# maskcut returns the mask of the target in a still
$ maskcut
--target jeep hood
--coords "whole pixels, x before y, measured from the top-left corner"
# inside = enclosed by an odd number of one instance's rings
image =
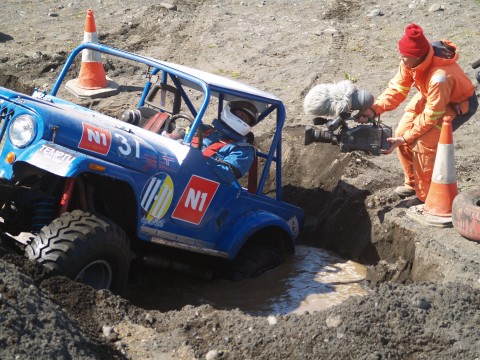
[[[36,93],[31,97],[12,92],[9,100],[15,105],[23,108],[36,117],[38,134],[44,140],[88,155],[118,165],[145,173],[156,173],[160,167],[168,167],[170,171],[178,169],[186,156],[190,148],[175,141],[114,118],[51,96]]]

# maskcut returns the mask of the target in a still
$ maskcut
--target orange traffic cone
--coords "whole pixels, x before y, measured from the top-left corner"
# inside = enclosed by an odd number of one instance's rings
[[[428,194],[424,206],[424,211],[434,216],[447,217],[451,217],[452,211],[452,203],[458,192],[454,157],[453,134],[451,122],[444,121],[442,127],[432,176],[432,180]]]
[[[82,61],[80,71],[78,78],[67,82],[66,88],[79,98],[91,98],[106,97],[118,93],[118,84],[108,79],[103,66],[100,52],[88,49],[84,49],[82,52]],[[95,23],[93,10],[89,9],[86,16],[84,38],[82,43],[91,42],[98,43],[98,37]]]
[[[106,74],[103,66],[100,52],[87,49],[82,51],[82,62],[77,84],[82,88],[87,89],[95,89],[104,88],[107,86],[108,82],[106,78]],[[93,10],[88,9],[85,24],[85,29],[83,43],[90,42],[98,42],[98,37],[94,17]]]

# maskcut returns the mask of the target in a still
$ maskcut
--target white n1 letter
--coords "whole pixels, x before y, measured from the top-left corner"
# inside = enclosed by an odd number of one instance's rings
[[[88,139],[89,142],[92,142],[92,139],[95,143],[100,144],[101,142],[100,136],[101,137],[103,141],[102,140],[103,144],[101,145],[106,145],[106,135],[97,131],[95,131],[91,129],[87,129]]]
[[[202,211],[206,201],[207,193],[203,193],[199,191],[195,192],[195,190],[193,189],[189,189],[185,203],[185,207],[190,207],[194,210],[197,210],[197,206],[199,205],[198,211]],[[198,205],[200,199],[201,198],[200,206],[199,203]],[[191,207],[190,205],[191,202]]]

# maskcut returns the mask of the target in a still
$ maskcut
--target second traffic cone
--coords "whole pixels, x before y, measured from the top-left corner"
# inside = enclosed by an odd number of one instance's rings
[[[79,98],[86,98],[91,99],[96,98],[107,97],[118,93],[118,84],[106,77],[101,58],[101,53],[90,49],[84,49],[82,52],[82,60],[79,77],[68,81],[65,86],[65,88]],[[83,43],[90,42],[98,43],[98,38],[94,19],[93,10],[89,9],[86,16],[85,29]]]
[[[84,89],[98,89],[107,87],[108,83],[101,59],[101,55],[98,51],[94,51],[89,49],[82,50],[82,60],[80,72],[77,81],[78,86]],[[90,42],[98,42],[98,37],[94,17],[93,10],[88,9],[85,24],[85,29],[83,43]]]
[[[444,121],[442,125],[440,137],[432,176],[432,180],[424,206],[424,211],[429,214],[442,217],[451,217],[452,211],[452,204],[454,199],[458,193],[457,182],[455,167],[453,139],[452,122]]]

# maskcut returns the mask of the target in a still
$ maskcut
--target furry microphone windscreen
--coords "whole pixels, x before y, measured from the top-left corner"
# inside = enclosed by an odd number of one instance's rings
[[[317,85],[310,90],[305,97],[303,106],[306,114],[320,117],[337,116],[343,112],[349,112],[351,109],[352,99],[352,95],[357,89],[350,80],[345,80],[335,84],[323,84]]]

